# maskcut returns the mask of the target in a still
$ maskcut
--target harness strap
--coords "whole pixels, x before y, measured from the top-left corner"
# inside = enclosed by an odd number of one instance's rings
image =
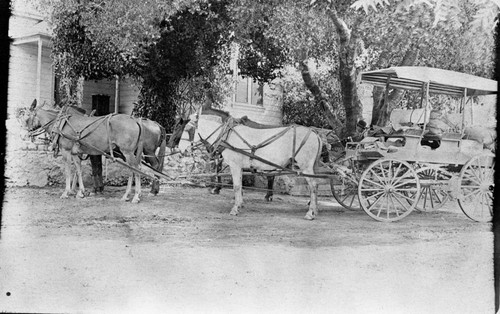
[[[296,126],[292,125],[290,126],[289,126],[277,133],[257,145],[252,145],[247,142],[237,131],[233,129],[233,132],[251,149],[252,153],[254,153],[259,149],[264,147],[272,143],[283,136],[283,135],[287,133],[290,129],[295,127]]]
[[[289,171],[289,169],[271,162],[267,160],[248,152],[242,149],[237,148],[225,141],[221,141],[221,146],[242,154],[248,157],[252,158],[281,170],[288,171]]]
[[[105,116],[106,122],[106,128],[108,141],[109,149],[112,160],[115,160],[112,144],[111,137],[109,136],[111,133],[111,126],[110,122],[112,115],[112,114]]]
[[[294,159],[296,156],[303,147],[304,146],[312,131],[312,129],[308,128],[308,131],[302,141],[297,150],[294,152],[293,157]],[[294,145],[295,143],[295,137],[294,139]]]
[[[139,164],[141,161],[142,155],[144,147],[142,146],[144,145],[142,136],[143,130],[142,118],[138,120],[136,120],[136,122],[139,128],[139,133],[136,145],[136,160]]]
[[[290,160],[292,169],[293,169],[295,165],[296,147],[296,129],[294,126],[293,130],[292,145],[292,154]]]

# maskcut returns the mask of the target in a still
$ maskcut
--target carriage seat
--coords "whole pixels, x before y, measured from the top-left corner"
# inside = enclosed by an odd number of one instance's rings
[[[419,125],[426,123],[429,119],[430,112],[429,114],[428,110],[426,113],[424,107],[419,109],[409,109],[411,110],[403,109],[394,109],[391,113],[390,118],[390,122],[392,126],[395,131],[404,131],[410,129],[420,129]]]

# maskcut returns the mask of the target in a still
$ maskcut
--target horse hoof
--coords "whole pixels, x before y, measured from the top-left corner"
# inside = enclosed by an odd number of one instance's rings
[[[220,190],[215,188],[214,189],[210,189],[209,192],[211,194],[216,195],[220,194]]]
[[[140,202],[140,199],[138,198],[133,198],[133,201],[132,199],[131,203],[136,204]]]
[[[271,196],[266,196],[265,199],[267,202],[271,202],[273,199],[273,197]]]
[[[307,213],[304,218],[304,219],[309,220],[314,220],[315,218],[315,216],[308,213]]]
[[[237,216],[239,212],[236,210],[231,210],[230,215]]]
[[[67,194],[64,194],[60,196],[60,199],[68,199],[69,198]]]
[[[129,198],[124,196],[124,197],[121,198],[122,201],[126,202],[130,200]]]
[[[76,194],[76,198],[84,198],[85,196],[83,192],[79,192]]]

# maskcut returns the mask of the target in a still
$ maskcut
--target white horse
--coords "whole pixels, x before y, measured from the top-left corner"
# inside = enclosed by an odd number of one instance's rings
[[[322,142],[318,135],[309,128],[296,125],[285,127],[262,129],[253,128],[236,123],[228,114],[218,110],[207,111],[216,115],[197,114],[192,115],[179,144],[179,150],[184,151],[195,142],[202,140],[211,149],[222,149],[222,156],[230,169],[232,176],[235,195],[235,202],[229,214],[237,215],[243,203],[242,194],[242,175],[243,169],[252,169],[264,171],[269,171],[286,168],[291,169],[300,175],[305,175],[310,191],[310,198],[309,209],[304,219],[313,220],[318,213],[317,200],[317,194],[318,184],[317,179],[307,175],[314,175],[314,169],[321,152]],[[194,137],[187,134],[194,131]]]

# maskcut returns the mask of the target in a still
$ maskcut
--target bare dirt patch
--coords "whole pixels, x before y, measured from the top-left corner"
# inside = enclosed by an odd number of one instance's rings
[[[256,312],[391,313],[494,313],[493,264],[493,237],[490,225],[471,222],[459,211],[456,202],[449,202],[442,210],[432,213],[413,213],[398,223],[381,223],[373,220],[362,211],[346,211],[330,198],[321,198],[319,217],[313,221],[304,220],[308,199],[277,194],[272,203],[265,202],[263,193],[244,191],[245,206],[238,217],[229,216],[233,196],[231,190],[223,190],[221,195],[209,195],[206,189],[183,187],[164,187],[158,197],[144,195],[141,204],[132,204],[119,201],[125,189],[107,187],[104,195],[78,199],[59,199],[61,188],[9,188],[6,192],[3,212],[0,246],[0,311],[70,312],[153,312],[252,313]]]

